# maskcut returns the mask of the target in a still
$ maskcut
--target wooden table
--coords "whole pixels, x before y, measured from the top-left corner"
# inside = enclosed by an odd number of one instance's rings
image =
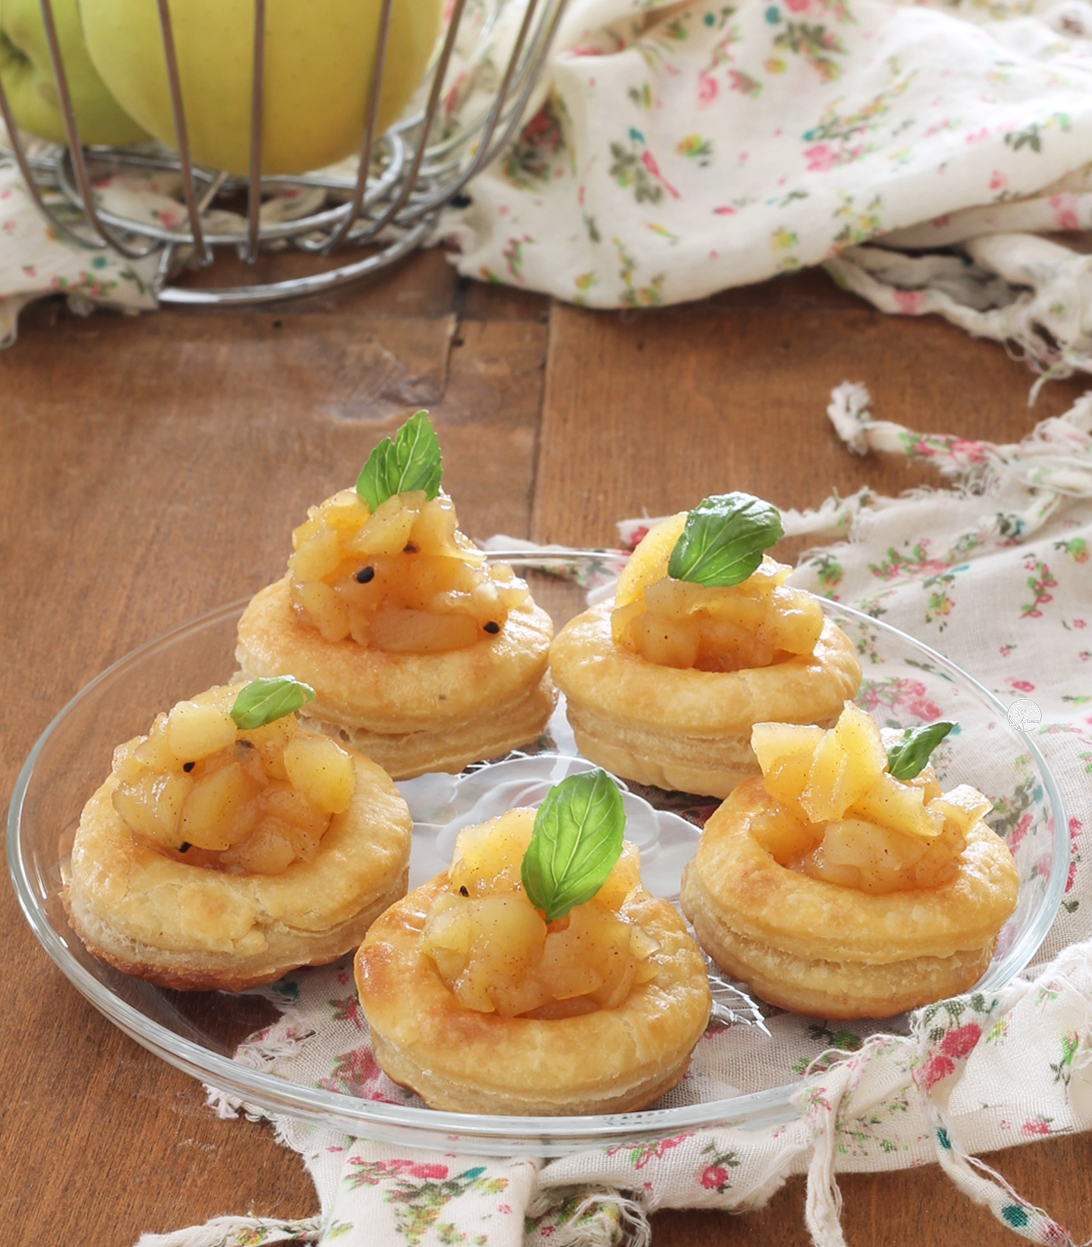
[[[743,488],[785,507],[805,507],[864,485],[890,493],[930,478],[925,468],[852,456],[839,444],[824,415],[831,387],[850,379],[869,386],[876,415],[918,428],[1011,442],[1047,415],[1060,414],[1085,387],[1083,379],[1053,383],[1029,411],[1030,374],[1002,350],[936,320],[886,319],[815,272],[725,294],[703,303],[659,310],[591,313],[524,292],[460,281],[440,253],[423,253],[370,285],[276,309],[76,318],[54,301],[26,313],[17,345],[0,356],[0,489],[2,524],[0,790],[7,796],[34,740],[64,703],[102,668],[140,643],[281,575],[291,532],[310,504],[352,481],[372,445],[419,405],[431,410],[445,452],[445,483],[470,534],[506,533],[547,542],[612,544],[619,518],[684,509],[709,493]],[[77,994],[36,944],[9,888],[2,888],[0,922],[8,967],[2,1012],[3,1112],[0,1217],[6,1243],[127,1247],[145,1230],[168,1231],[229,1212],[302,1217],[318,1207],[299,1157],[277,1145],[266,1126],[217,1119],[203,1104],[202,1087],[124,1037]],[[1015,1241],[987,1212],[969,1205],[934,1165],[913,1171],[843,1178],[845,1232],[850,1246],[974,1242],[984,1247]],[[1047,1140],[990,1158],[1017,1190],[1068,1226],[1079,1241],[1092,1233],[1092,1137]],[[803,1179],[793,1179],[757,1214],[663,1211],[652,1216],[656,1247],[753,1242],[806,1245]],[[547,588],[542,595],[560,621],[576,608],[574,593]]]

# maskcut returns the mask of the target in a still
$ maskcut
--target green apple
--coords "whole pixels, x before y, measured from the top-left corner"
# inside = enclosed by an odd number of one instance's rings
[[[39,0],[0,0],[0,77],[15,123],[29,134],[63,144],[67,139]],[[75,0],[52,0],[52,11],[71,100],[82,144],[122,145],[148,138],[144,130],[124,112],[107,90],[92,63],[84,43]]]
[[[381,0],[266,0],[263,89],[262,172],[267,175],[300,173],[333,163],[359,150]],[[239,175],[249,172],[254,13],[254,0],[169,0],[191,159],[201,165]],[[177,147],[157,6],[150,0],[79,0],[88,52],[106,84],[125,109],[162,143]],[[376,134],[397,118],[421,80],[440,30],[443,0],[394,0]]]

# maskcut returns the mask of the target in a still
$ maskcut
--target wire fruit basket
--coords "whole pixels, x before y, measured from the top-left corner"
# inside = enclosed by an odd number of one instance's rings
[[[14,160],[37,207],[60,238],[87,251],[108,252],[151,268],[151,289],[161,304],[254,304],[321,292],[368,276],[400,260],[430,238],[442,209],[460,196],[473,177],[500,154],[519,130],[567,0],[448,0],[442,26],[425,75],[403,116],[381,133],[377,124],[396,0],[378,0],[373,56],[360,73],[369,72],[359,154],[332,166],[303,174],[263,175],[264,68],[267,50],[267,0],[254,0],[249,117],[249,168],[241,175],[194,163],[169,0],[146,0],[157,6],[175,140],[169,146],[152,141],[121,147],[84,146],[81,140],[52,0],[41,0],[41,11],[67,144],[30,143],[18,130],[8,99],[0,83],[0,117],[8,130],[10,149],[0,148],[0,160]],[[294,249],[314,256],[318,272],[283,279],[225,286],[177,284],[186,268],[211,266],[218,253],[231,252],[252,265],[262,253]],[[99,188],[104,178],[116,174],[154,174],[177,188],[178,214],[121,213],[104,204]],[[322,259],[337,253],[333,267]]]

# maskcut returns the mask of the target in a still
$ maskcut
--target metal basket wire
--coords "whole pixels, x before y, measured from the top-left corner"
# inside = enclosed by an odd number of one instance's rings
[[[242,178],[197,166],[191,161],[168,0],[157,0],[176,139],[174,152],[155,143],[115,148],[81,146],[50,0],[40,2],[68,143],[33,153],[18,131],[1,84],[0,115],[9,132],[10,151],[33,199],[58,236],[79,247],[100,252],[109,249],[128,260],[157,260],[152,288],[160,302],[179,304],[249,304],[317,293],[361,278],[400,260],[430,237],[441,209],[462,192],[475,174],[495,159],[516,133],[562,16],[567,0],[455,0],[410,114],[379,135],[375,127],[393,0],[380,0],[376,45],[357,169],[346,174],[342,166],[298,176],[261,177],[262,91],[266,0],[255,0],[249,176]],[[261,252],[289,248],[322,256],[366,247],[368,253],[311,275],[247,285],[212,287],[173,284],[187,263],[211,265],[218,249],[228,249],[252,264]],[[177,227],[118,215],[101,206],[95,193],[92,170],[104,167],[171,172],[180,177],[185,223]],[[484,56],[503,10],[519,5],[515,38],[495,67],[496,81],[447,134],[439,123],[443,98],[466,21],[476,30],[464,67],[472,71]],[[293,220],[262,220],[262,202],[287,189],[305,192],[318,206]],[[237,201],[244,195],[247,209],[236,223],[221,211],[210,226],[209,214],[216,204]]]

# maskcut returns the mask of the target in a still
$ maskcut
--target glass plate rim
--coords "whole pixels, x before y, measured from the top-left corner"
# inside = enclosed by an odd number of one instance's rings
[[[9,872],[23,914],[41,946],[73,986],[117,1028],[161,1059],[215,1089],[228,1092],[269,1116],[280,1114],[316,1125],[341,1128],[376,1140],[434,1147],[437,1138],[457,1139],[460,1151],[500,1157],[521,1152],[542,1156],[561,1156],[586,1147],[615,1146],[696,1128],[732,1127],[752,1130],[789,1121],[799,1114],[792,1101],[804,1084],[798,1081],[724,1100],[672,1108],[602,1116],[525,1117],[459,1114],[454,1125],[445,1127],[432,1109],[381,1103],[295,1083],[243,1065],[167,1029],[109,991],[74,958],[40,906],[22,866],[20,813],[35,765],[49,739],[68,713],[116,672],[176,638],[223,622],[246,607],[249,596],[215,608],[155,637],[123,655],[80,688],[39,735],[17,777],[8,810],[6,846]],[[971,990],[996,991],[1007,985],[1028,963],[1041,944],[1062,902],[1067,875],[1068,839],[1064,802],[1052,773],[1034,740],[1021,730],[1022,740],[1035,764],[1053,813],[1055,832],[1051,875],[1041,908],[1051,919],[1042,932],[1024,932]],[[878,618],[834,600],[819,598],[822,608],[910,644],[973,687],[981,698],[1007,720],[1006,708],[986,686],[932,647]]]

